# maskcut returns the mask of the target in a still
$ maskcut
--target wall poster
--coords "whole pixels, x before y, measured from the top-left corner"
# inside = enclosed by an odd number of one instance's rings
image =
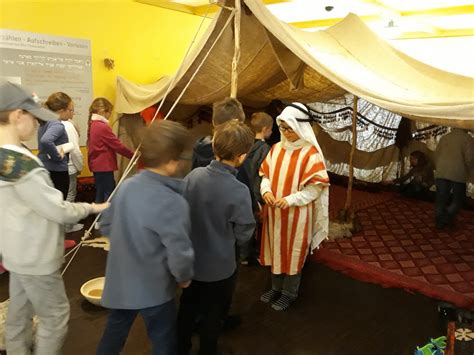
[[[91,42],[87,40],[5,29],[0,29],[0,78],[24,85],[36,93],[44,102],[51,93],[61,91],[71,96],[75,105],[75,115],[74,119],[80,131],[80,146],[86,145],[87,132],[88,108],[92,101],[93,95],[91,57]],[[28,147],[32,149],[37,148],[37,141],[35,139],[27,143]]]

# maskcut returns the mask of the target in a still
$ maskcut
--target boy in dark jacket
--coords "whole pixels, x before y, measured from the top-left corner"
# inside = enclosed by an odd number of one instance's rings
[[[231,120],[237,120],[241,122],[245,122],[245,114],[242,105],[238,100],[231,98],[226,98],[213,104],[212,115],[212,122],[214,129],[223,124]],[[199,167],[207,167],[215,157],[212,145],[213,136],[207,136],[202,138],[195,144],[192,159],[192,169]],[[225,329],[230,330],[240,325],[241,320],[239,315],[235,315],[226,314],[223,320]],[[238,180],[243,183],[251,190],[251,187],[247,175],[239,170],[237,177]],[[196,320],[198,322],[200,317],[199,315]],[[237,250],[235,254],[240,254]]]
[[[196,316],[200,314],[200,355],[216,355],[218,339],[226,313],[230,306],[236,275],[235,244],[243,244],[250,239],[255,225],[248,188],[236,179],[237,167],[241,165],[252,145],[254,137],[249,127],[240,122],[235,120],[218,126],[213,139],[213,147],[216,157],[208,166],[195,169],[185,178],[186,183],[185,196],[190,204],[192,228],[191,237],[195,251],[195,273],[191,286],[183,291],[178,318],[179,354],[189,354],[191,347],[191,338]]]
[[[255,134],[255,141],[248,155],[239,172],[237,177],[244,176],[247,178],[252,200],[252,207],[257,222],[260,215],[261,207],[264,203],[260,193],[261,178],[259,175],[259,170],[262,163],[270,150],[270,146],[265,141],[272,135],[273,119],[270,115],[263,112],[257,112],[252,115],[250,125]],[[242,264],[259,264],[256,260],[257,252],[257,243],[256,238],[252,238],[242,249],[241,255],[243,256]]]
[[[216,128],[222,124],[235,119],[241,122],[245,122],[245,116],[242,105],[238,100],[231,98],[224,98],[226,99],[213,103],[213,110],[212,123],[214,128]],[[196,144],[193,151],[192,164],[192,169],[199,167],[207,167],[215,157],[212,146],[212,136],[207,136],[200,139]]]
[[[179,123],[168,121],[157,121],[146,129],[141,149],[142,158],[145,168],[138,174],[124,182],[113,199],[110,208],[101,218],[101,231],[110,237],[111,245],[107,261],[105,286],[102,301],[103,306],[111,309],[105,331],[98,347],[97,354],[119,354],[124,346],[129,331],[138,313],[143,317],[153,349],[153,354],[172,355],[177,353],[176,334],[176,310],[175,301],[176,285],[183,288],[188,287],[193,274],[193,260],[194,254],[189,236],[190,228],[189,205],[182,196],[183,181],[172,176],[179,176],[183,165],[183,153],[189,146],[189,133]]]

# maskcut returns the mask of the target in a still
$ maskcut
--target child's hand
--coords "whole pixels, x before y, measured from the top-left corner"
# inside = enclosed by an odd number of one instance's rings
[[[65,153],[63,149],[64,148],[60,148],[58,153],[59,153],[60,158],[63,159],[64,159],[65,155]]]
[[[110,206],[110,203],[106,202],[105,203],[95,204],[97,203],[92,203],[93,212],[92,213],[96,214],[100,213],[106,209]]]
[[[178,285],[179,287],[185,289],[183,288],[188,288],[190,286],[191,282],[191,280],[189,280],[184,282],[178,283]]]
[[[275,206],[282,209],[285,209],[289,207],[289,205],[286,199],[284,198],[280,198],[275,201]]]
[[[263,198],[266,204],[270,206],[274,206],[275,202],[275,198],[272,192],[266,192],[263,196]]]

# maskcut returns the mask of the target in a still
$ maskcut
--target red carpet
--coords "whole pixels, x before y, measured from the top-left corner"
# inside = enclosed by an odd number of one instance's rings
[[[354,201],[364,230],[350,238],[324,242],[321,248],[312,256],[317,260],[356,279],[380,284],[386,287],[398,287],[419,292],[433,298],[450,302],[458,306],[474,309],[474,212],[462,211],[458,217],[456,229],[452,231],[437,231],[434,225],[434,203],[405,199],[391,193],[369,193],[355,190]],[[345,190],[333,185],[331,193],[331,216],[343,205]]]

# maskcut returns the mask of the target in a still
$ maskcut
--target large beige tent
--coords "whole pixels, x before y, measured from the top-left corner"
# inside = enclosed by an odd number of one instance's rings
[[[436,69],[405,55],[374,34],[356,15],[350,15],[333,27],[317,32],[306,32],[288,25],[275,18],[260,0],[242,0],[240,59],[238,69],[238,97],[247,107],[262,108],[274,99],[308,103],[328,101],[350,93],[385,109],[415,120],[432,124],[474,129],[474,79]],[[233,10],[224,8],[215,17],[173,78],[164,77],[152,84],[146,85],[132,83],[122,78],[118,78],[116,108],[121,114],[134,114],[161,101],[166,96],[162,111],[166,113],[179,97],[179,102],[170,117],[176,120],[187,120],[203,105],[209,106],[214,102],[230,95],[231,77],[231,65],[234,52]],[[353,165],[356,169],[356,176],[362,180],[375,182],[393,178],[398,170],[398,162],[414,150],[421,150],[430,155],[431,151],[421,142],[413,141],[402,153],[394,144],[371,152],[355,149]],[[337,141],[326,132],[320,130],[318,137],[330,170],[345,175],[348,171],[348,160],[352,145],[347,141]],[[133,137],[138,121],[128,120],[126,115],[123,121],[127,136]],[[474,195],[474,186],[469,184],[470,195]],[[227,1],[227,5],[233,5],[233,1]],[[350,124],[344,129],[352,129]],[[474,182],[474,173],[470,181]]]
[[[454,126],[474,129],[474,79],[436,69],[403,54],[378,37],[355,15],[350,15],[336,25],[322,31],[312,33],[293,28],[274,17],[260,0],[243,0],[241,27],[241,55],[238,67],[239,80],[238,97],[245,105],[257,108],[265,106],[273,99],[306,102],[325,101],[349,92],[383,108],[413,119],[440,125]],[[234,45],[233,11],[224,7],[215,17],[198,44],[188,56],[174,79],[165,77],[152,84],[146,85],[132,83],[122,78],[118,78],[116,108],[119,113],[136,113],[160,101],[168,90],[164,111],[178,98],[185,86],[189,84],[171,118],[179,120],[191,115],[199,106],[208,105],[230,94],[231,68]],[[234,1],[227,1],[227,5],[232,6]]]

